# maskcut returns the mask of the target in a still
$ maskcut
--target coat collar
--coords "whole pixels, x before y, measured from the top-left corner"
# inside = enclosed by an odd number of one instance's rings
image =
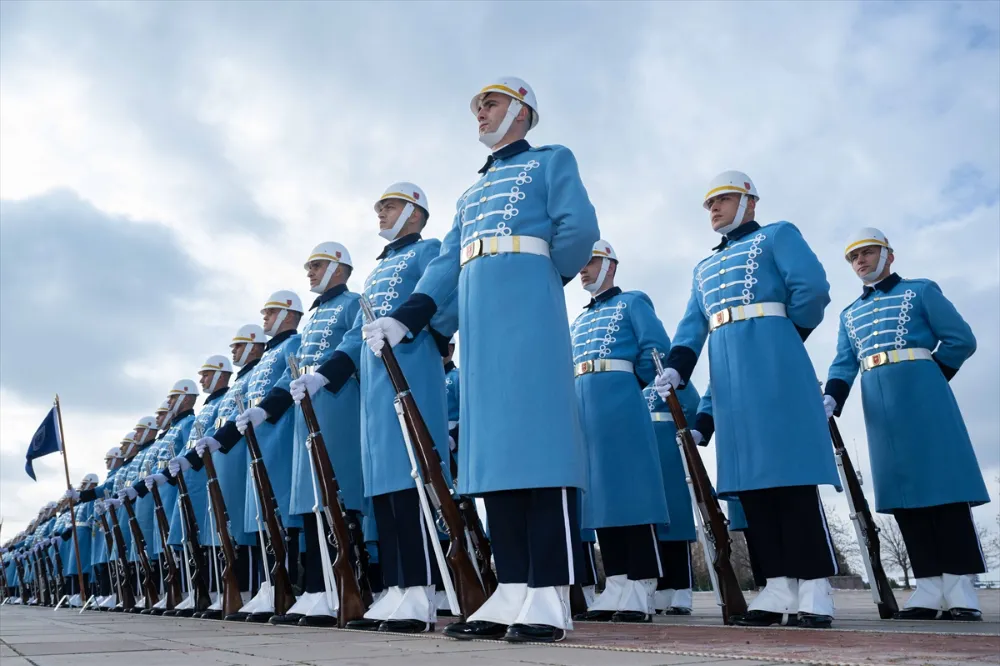
[[[206,400],[206,404],[210,403],[216,400],[221,397],[229,390],[228,386],[218,389],[209,395]]]
[[[755,221],[750,221],[742,224],[727,234],[723,236],[722,241],[712,249],[716,251],[724,249],[728,243],[739,239],[751,233],[760,229],[762,227]]]
[[[450,361],[449,362],[445,364],[444,368],[445,374],[449,373],[456,368],[456,366],[454,362]]]
[[[273,336],[265,345],[265,352],[269,351],[277,347],[291,336],[297,333],[296,329],[290,329]]]
[[[884,293],[887,293],[893,289],[903,279],[895,272],[873,286],[863,286],[862,300],[864,300],[877,290]]]
[[[325,291],[315,299],[309,309],[312,310],[338,296],[348,290],[346,283],[342,283]]]
[[[176,425],[185,419],[190,416],[194,416],[194,409],[189,409],[178,413],[174,417],[168,427],[168,430]]]
[[[378,255],[377,259],[384,259],[391,251],[395,251],[421,240],[421,235],[418,233],[412,233],[398,238],[385,246],[382,252]]]
[[[591,300],[585,307],[585,309],[591,309],[597,304],[608,300],[622,293],[622,291],[619,287],[615,286],[608,289],[594,297]]]
[[[509,158],[526,151],[531,148],[530,144],[524,139],[520,139],[496,151],[489,156],[485,164],[477,173],[485,174],[495,161]]]

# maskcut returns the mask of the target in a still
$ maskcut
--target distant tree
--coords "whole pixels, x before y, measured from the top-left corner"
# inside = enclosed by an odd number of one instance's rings
[[[885,555],[890,565],[900,570],[904,578],[904,589],[911,589],[910,580],[910,571],[911,567],[909,557],[902,534],[894,518],[888,515],[880,515],[875,518],[880,531],[880,538],[881,550]]]
[[[848,520],[824,503],[824,510],[826,514],[828,527],[840,575],[851,575],[860,564],[860,549],[853,526]]]

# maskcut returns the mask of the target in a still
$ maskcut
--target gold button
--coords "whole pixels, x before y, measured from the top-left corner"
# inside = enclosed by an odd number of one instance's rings
[[[720,285],[720,289],[726,287],[726,283],[721,283]]]
[[[726,269],[722,268],[724,269],[720,269],[720,274],[724,274],[726,271]]]
[[[880,299],[880,297],[876,297],[875,296],[874,301],[878,302]]]
[[[875,324],[879,323],[879,321],[880,320],[876,319],[872,322]]]
[[[877,342],[874,346],[874,348],[878,348],[879,346],[879,345]]]
[[[479,214],[476,219],[479,220],[485,219],[483,214]]]
[[[489,182],[488,180],[483,183],[483,187],[486,187],[490,185],[490,180]]]
[[[498,169],[495,167],[490,167],[489,170],[489,172],[494,172]]]
[[[878,309],[877,307],[873,309],[873,312],[877,312],[879,311],[879,307]]]
[[[487,199],[486,197],[482,197],[480,200],[480,203],[484,203],[488,200]]]

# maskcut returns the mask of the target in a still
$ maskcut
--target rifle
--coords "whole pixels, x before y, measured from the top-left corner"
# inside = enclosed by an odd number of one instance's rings
[[[866,570],[873,599],[877,606],[880,618],[890,620],[899,609],[891,588],[880,558],[880,548],[879,529],[875,523],[868,504],[861,487],[862,483],[854,467],[835,421],[831,416],[829,426],[839,473],[849,506],[851,520],[854,526],[860,547],[862,561]]]
[[[486,602],[487,593],[480,574],[460,538],[467,532],[451,488],[445,479],[441,459],[399,364],[390,345],[386,344],[381,351],[381,357],[396,393],[394,401],[397,414],[400,419],[403,437],[414,465],[413,475],[426,519],[431,518],[428,504],[432,503],[440,520],[426,520],[429,532],[440,522],[449,538],[447,561],[454,579],[455,593],[463,622]],[[449,602],[453,604],[449,578],[445,574],[437,533],[428,535],[434,547],[446,592],[449,592]],[[370,322],[375,321],[374,311],[366,296],[362,294],[360,300],[365,318]],[[416,475],[418,463],[421,473]]]
[[[157,603],[159,599],[152,569],[146,551],[146,543],[137,519],[132,501],[126,494],[122,501],[128,515],[129,526],[136,549],[139,562],[143,572],[143,579],[142,584],[144,592],[145,609],[151,609],[153,605]],[[146,471],[148,475],[149,470],[147,465]]]
[[[104,535],[107,555],[107,565],[110,579],[117,591],[117,599],[123,599],[121,572],[117,564],[112,567],[112,554],[115,550],[112,537],[111,529],[109,527],[106,517],[103,513],[99,515],[99,525]],[[107,490],[104,495],[107,496]]]
[[[244,434],[251,459],[251,470],[264,518],[270,549],[274,562],[270,572],[273,596],[274,614],[284,616],[295,601],[294,591],[285,564],[286,554],[285,535],[275,494],[265,467],[262,453],[252,424],[248,423]],[[246,410],[241,396],[237,394],[236,399],[237,407],[241,414]]]
[[[732,624],[736,617],[746,615],[748,608],[731,561],[731,541],[728,529],[728,522],[715,495],[705,467],[692,436],[683,411],[675,391],[670,391],[666,400],[675,424],[677,440],[681,448],[696,506],[705,528],[702,532],[706,546],[706,561],[710,556],[713,570],[717,579],[717,586],[724,625]],[[664,371],[658,350],[653,349],[652,356],[658,375]]]
[[[181,574],[173,553],[168,545],[169,527],[169,522],[163,505],[158,486],[154,484],[151,490],[154,504],[154,513],[163,549],[163,553],[167,568],[167,572],[164,581],[166,596],[165,610],[173,610],[183,599],[181,580]]]
[[[119,577],[122,594],[119,598],[122,608],[127,611],[136,606],[136,600],[134,595],[131,577],[131,570],[129,566],[122,533],[116,512],[112,506],[108,513],[111,517],[112,531],[119,562]],[[106,518],[102,515],[102,520],[107,528]]]
[[[340,489],[310,397],[307,392],[301,400],[300,405],[309,434],[306,440],[306,447],[310,454],[314,476],[318,482],[323,508],[330,531],[326,537],[338,551],[332,567],[337,583],[339,609],[337,615],[338,628],[344,628],[348,622],[362,618],[373,600],[366,570],[360,577],[351,565],[352,549],[359,565],[367,568],[366,553],[362,553],[365,544],[357,541],[361,531],[356,518],[348,513],[341,494]],[[300,374],[294,355],[288,354],[288,365],[292,378],[297,379]],[[322,518],[316,510],[317,529],[322,530]],[[320,548],[325,551],[325,544],[321,543]],[[324,560],[324,568],[329,566]]]
[[[204,557],[204,552],[200,545],[199,531],[195,513],[190,498],[183,473],[179,473],[176,477],[178,489],[178,502],[184,530],[184,536],[187,544],[190,581],[193,589],[194,601],[193,612],[200,612],[208,609],[212,602],[209,588],[204,577],[207,571],[207,564]]]
[[[47,557],[39,550],[33,553],[34,558],[33,565],[37,576],[35,576],[39,586],[39,601],[41,605],[48,606],[54,603],[51,599],[50,583],[46,567],[44,566],[43,561]]]
[[[236,574],[236,569],[237,556],[233,538],[230,531],[230,521],[226,507],[224,498],[218,478],[211,451],[206,450],[202,458],[206,472],[208,491],[224,561],[222,572],[223,591],[222,598],[222,613],[223,617],[239,612],[243,604],[239,581]]]
[[[20,596],[21,596],[22,605],[28,605],[30,594],[28,590],[28,586],[25,580],[25,573],[23,561],[15,556],[15,565],[18,575]],[[19,556],[22,553],[18,553]]]

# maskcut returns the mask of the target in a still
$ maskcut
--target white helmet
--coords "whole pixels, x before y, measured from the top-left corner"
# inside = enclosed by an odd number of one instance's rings
[[[157,429],[156,418],[155,416],[145,416],[140,419],[134,427],[136,432],[141,428],[149,430],[153,430]],[[165,401],[162,407],[163,411],[167,411],[167,404]],[[156,412],[160,413],[159,408]]]
[[[177,380],[167,396],[176,396],[181,395],[186,396],[191,395],[196,396],[200,393],[195,381],[188,379]]]
[[[231,341],[230,347],[243,343],[246,343],[243,354],[239,360],[235,361],[235,366],[242,367],[247,361],[253,344],[265,344],[266,340],[265,332],[261,326],[254,324],[248,324],[241,327]]]
[[[510,76],[504,76],[481,89],[472,99],[470,103],[470,108],[473,114],[478,114],[483,100],[489,93],[499,93],[512,98],[505,117],[495,131],[480,135],[480,141],[491,148],[499,142],[507,132],[521,109],[522,105],[528,106],[532,112],[529,129],[533,129],[537,125],[539,120],[538,107],[535,95],[531,87],[522,79]]]
[[[329,287],[329,282],[340,263],[353,268],[351,257],[345,246],[339,243],[330,241],[319,244],[313,250],[305,263],[304,268],[308,269],[309,263],[316,261],[329,261],[326,271],[316,286],[311,288],[311,292],[322,294]]]
[[[96,485],[99,481],[99,477],[93,473],[89,473],[84,476],[81,482],[81,486],[86,485]]]
[[[430,213],[426,195],[420,187],[410,182],[397,182],[390,185],[377,200],[374,205],[375,212],[379,211],[381,202],[390,199],[398,199],[406,202],[403,209],[392,228],[380,231],[379,235],[390,242],[396,239],[400,231],[414,210],[414,206],[418,206],[424,210],[428,217]]]
[[[585,290],[592,294],[596,294],[605,281],[612,261],[618,262],[617,256],[612,246],[607,241],[600,239],[594,245],[592,249],[592,257],[600,257],[602,260],[601,269],[595,281],[591,284],[583,285]]]
[[[860,278],[866,283],[874,282],[883,271],[888,258],[888,254],[893,251],[885,234],[876,228],[867,227],[859,230],[850,236],[846,244],[844,252],[845,257],[850,263],[849,254],[854,250],[868,246],[877,246],[881,248],[879,262],[873,270]]]
[[[119,459],[123,457],[122,451],[120,446],[109,449],[105,456],[105,460],[115,459]]]
[[[261,310],[261,314],[265,314],[268,309],[280,309],[270,329],[264,332],[270,337],[277,334],[279,328],[286,317],[289,311],[296,312],[300,314],[304,312],[301,301],[297,294],[289,290],[280,290],[275,292],[269,297]]]
[[[709,201],[715,197],[727,193],[737,193],[741,195],[738,209],[732,222],[725,227],[717,230],[721,234],[725,235],[742,224],[746,208],[747,197],[752,197],[756,202],[760,198],[756,188],[749,176],[741,171],[730,170],[721,173],[711,180],[703,200],[703,208],[710,209]]]
[[[57,502],[49,501],[51,502],[46,503],[44,509],[50,511],[56,508],[57,506]]]
[[[223,373],[233,373],[233,368],[230,359],[222,355],[213,355],[207,358],[199,370],[199,374],[210,372],[214,373],[211,381],[205,393],[212,394],[218,387],[218,383]]]
[[[169,411],[169,401],[165,400],[155,411],[155,415],[161,415]]]

